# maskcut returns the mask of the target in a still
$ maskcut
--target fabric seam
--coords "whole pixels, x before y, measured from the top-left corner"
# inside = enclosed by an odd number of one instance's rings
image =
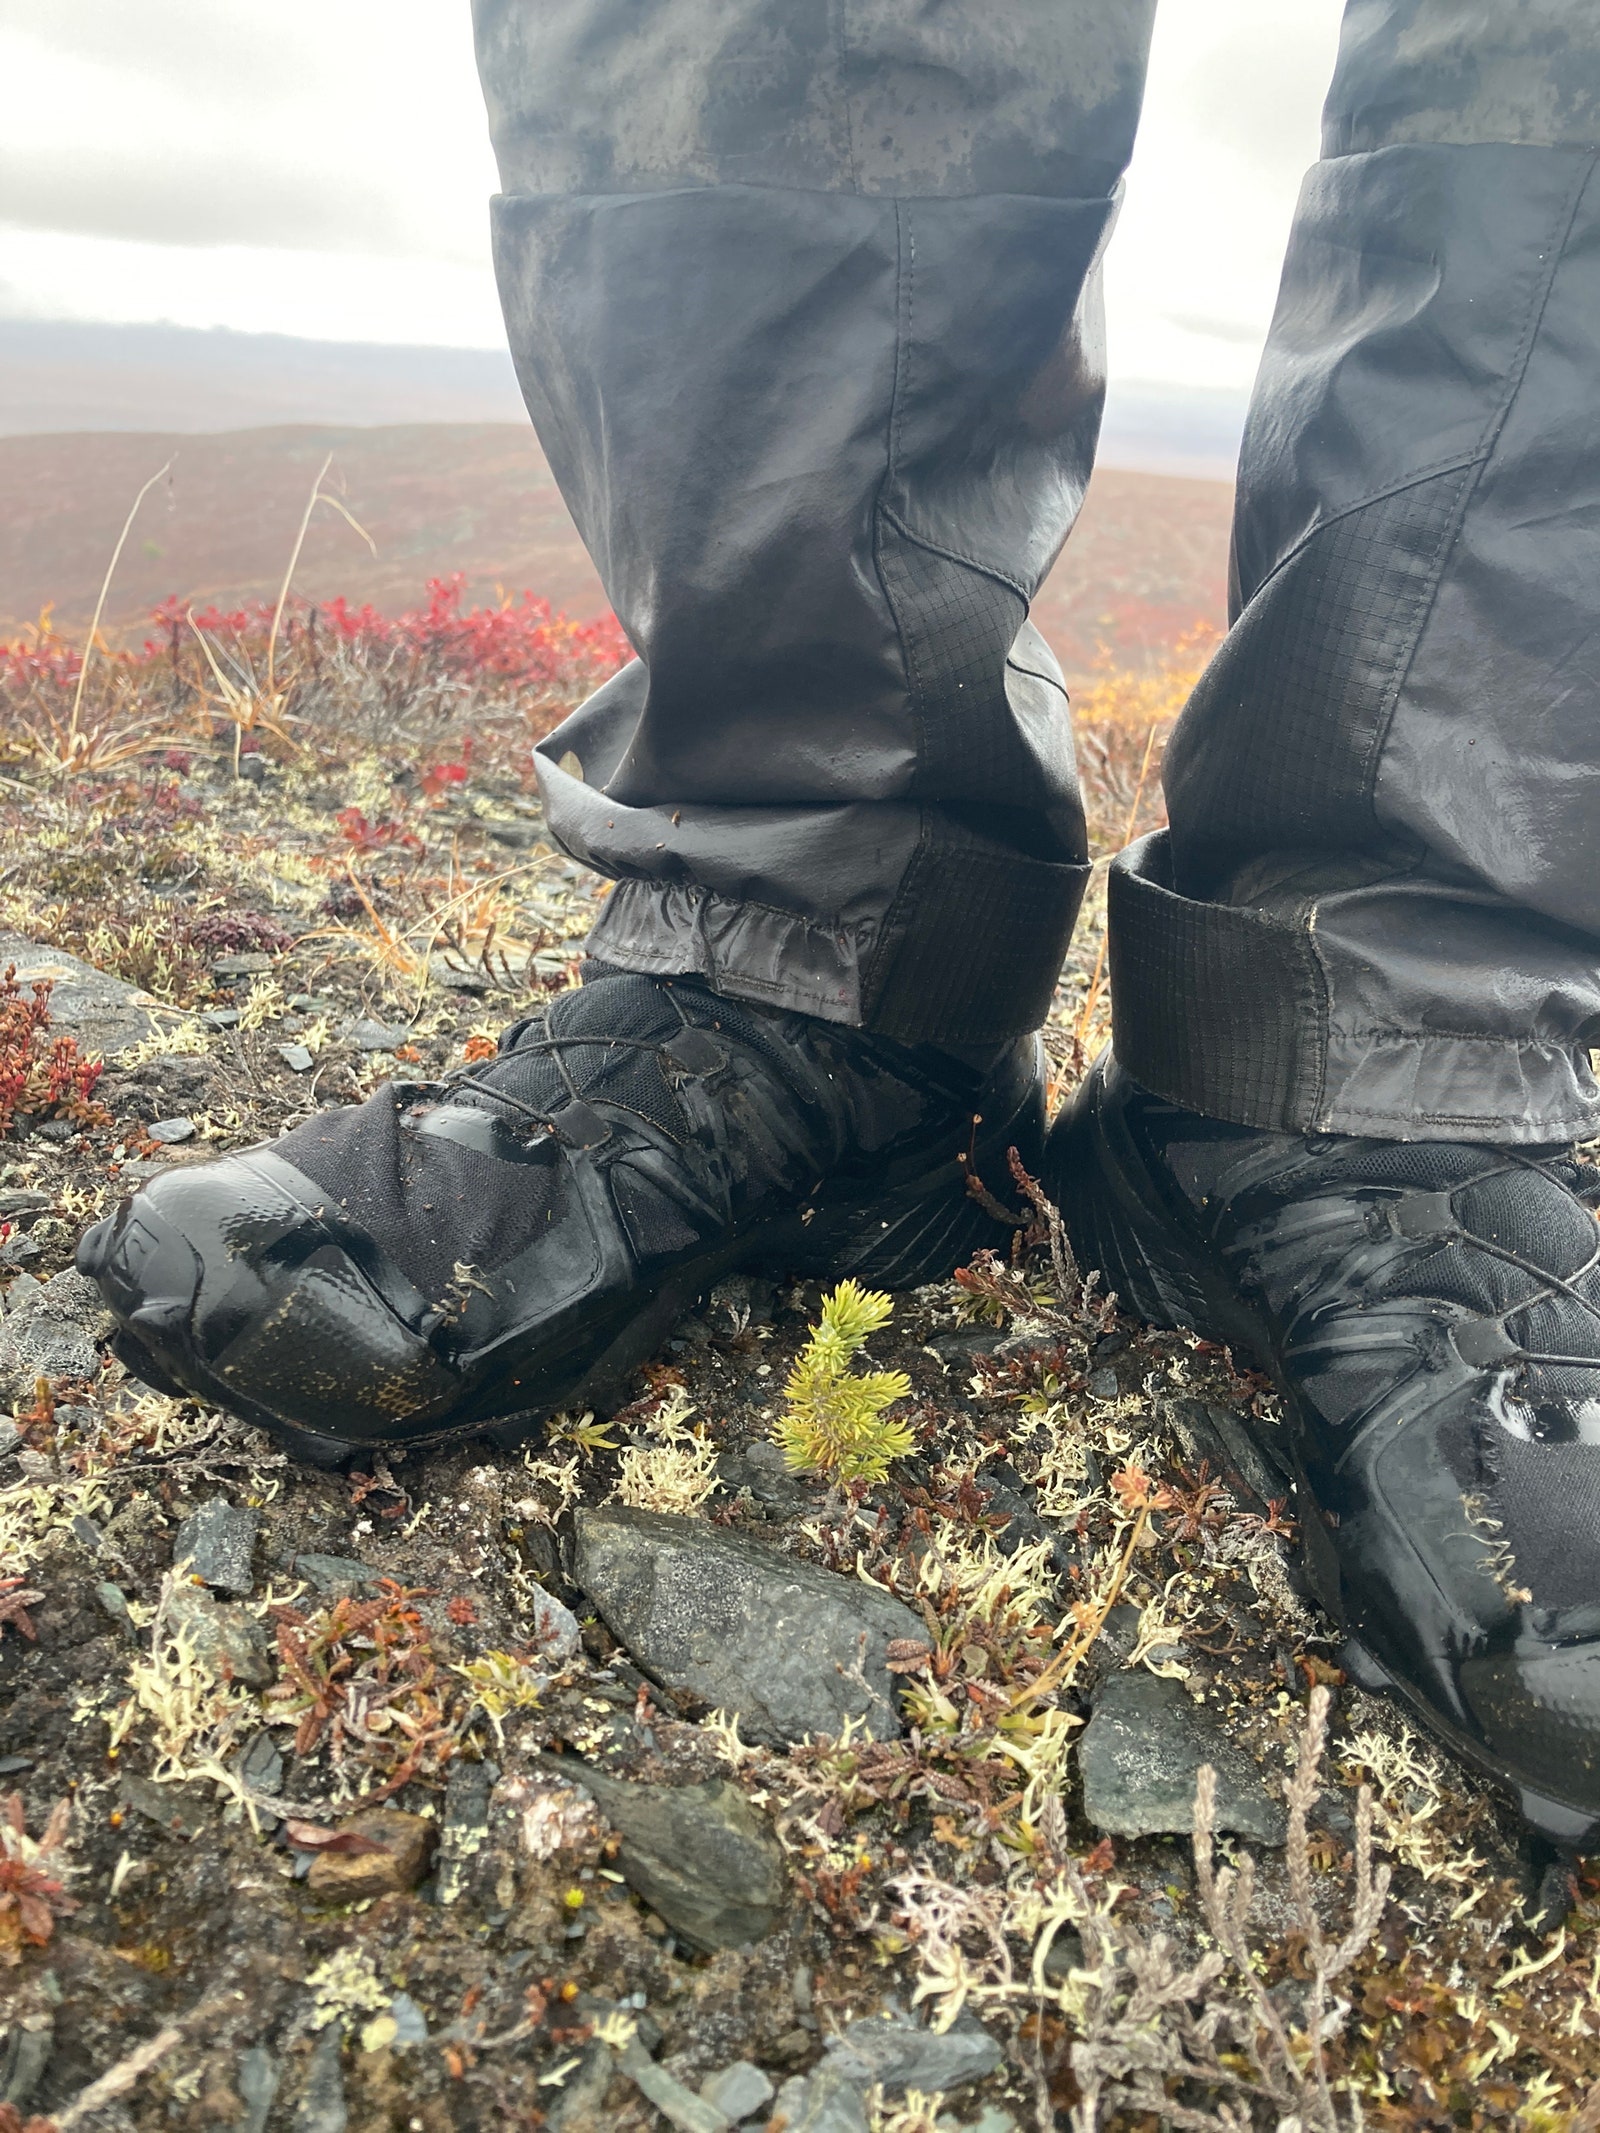
[[[1026,608],[1031,606],[1031,596],[1019,581],[1002,571],[971,556],[931,540],[913,531],[889,505],[882,504],[879,513],[907,542],[927,552],[972,570],[1018,595]]]

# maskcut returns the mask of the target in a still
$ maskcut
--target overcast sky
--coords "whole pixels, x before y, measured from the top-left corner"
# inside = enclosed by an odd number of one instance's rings
[[[486,199],[496,183],[474,69],[466,0],[0,0],[0,78],[8,84],[0,136],[0,316],[158,321],[348,339],[496,346],[502,334],[488,261]],[[1260,349],[1299,177],[1316,152],[1317,119],[1337,37],[1338,0],[1163,0],[1143,127],[1108,271],[1113,369],[1123,377],[1228,387],[1248,385]]]

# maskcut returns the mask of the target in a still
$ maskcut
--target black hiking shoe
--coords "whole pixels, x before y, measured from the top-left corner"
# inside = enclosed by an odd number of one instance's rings
[[[141,1377],[222,1405],[272,1430],[298,1455],[332,1465],[359,1446],[429,1444],[480,1432],[510,1445],[556,1409],[604,1403],[703,1290],[735,1268],[845,1276],[895,1289],[942,1277],[1001,1232],[966,1189],[962,1159],[1003,1190],[1008,1146],[1036,1159],[1044,1126],[1037,1040],[1019,1040],[985,1078],[943,1053],[717,997],[697,981],[604,971],[503,1036],[498,1057],[430,1084],[390,1083],[358,1107],[327,1110],[268,1146],[159,1177],[83,1238],[77,1258],[122,1324],[118,1350]]]
[[[1044,1174],[1084,1269],[1098,1268],[1126,1308],[1157,1326],[1188,1326],[1271,1374],[1284,1394],[1286,1431],[1265,1430],[1261,1449],[1293,1470],[1309,1572],[1321,1602],[1350,1635],[1344,1662],[1364,1686],[1395,1688],[1455,1750],[1518,1791],[1527,1820],[1564,1849],[1591,1848],[1600,1829],[1600,1230],[1590,1209],[1600,1175],[1566,1151],[1277,1135],[1208,1120],[1145,1093],[1106,1056],[1051,1131]]]

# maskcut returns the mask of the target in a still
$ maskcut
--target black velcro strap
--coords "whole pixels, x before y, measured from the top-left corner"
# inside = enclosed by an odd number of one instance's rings
[[[1192,900],[1172,889],[1169,839],[1164,831],[1139,841],[1112,861],[1108,892],[1109,953],[1115,1053],[1124,1070],[1145,1088],[1188,1110],[1243,1125],[1284,1132],[1315,1130],[1321,1104],[1327,1016],[1326,994],[1307,928],[1269,919],[1252,910]]]
[[[943,1044],[999,1042],[1035,1029],[1044,1022],[1090,872],[1089,866],[1033,860],[934,820],[911,862],[863,977],[863,1026],[901,1042]]]

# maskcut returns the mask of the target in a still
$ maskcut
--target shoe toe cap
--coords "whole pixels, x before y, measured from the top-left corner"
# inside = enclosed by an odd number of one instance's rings
[[[288,1436],[302,1432],[325,1442],[395,1441],[412,1433],[424,1415],[460,1393],[451,1367],[384,1300],[346,1246],[269,1168],[245,1155],[157,1179],[84,1237],[78,1256],[79,1269],[95,1280],[128,1339],[154,1360],[160,1375]]]

